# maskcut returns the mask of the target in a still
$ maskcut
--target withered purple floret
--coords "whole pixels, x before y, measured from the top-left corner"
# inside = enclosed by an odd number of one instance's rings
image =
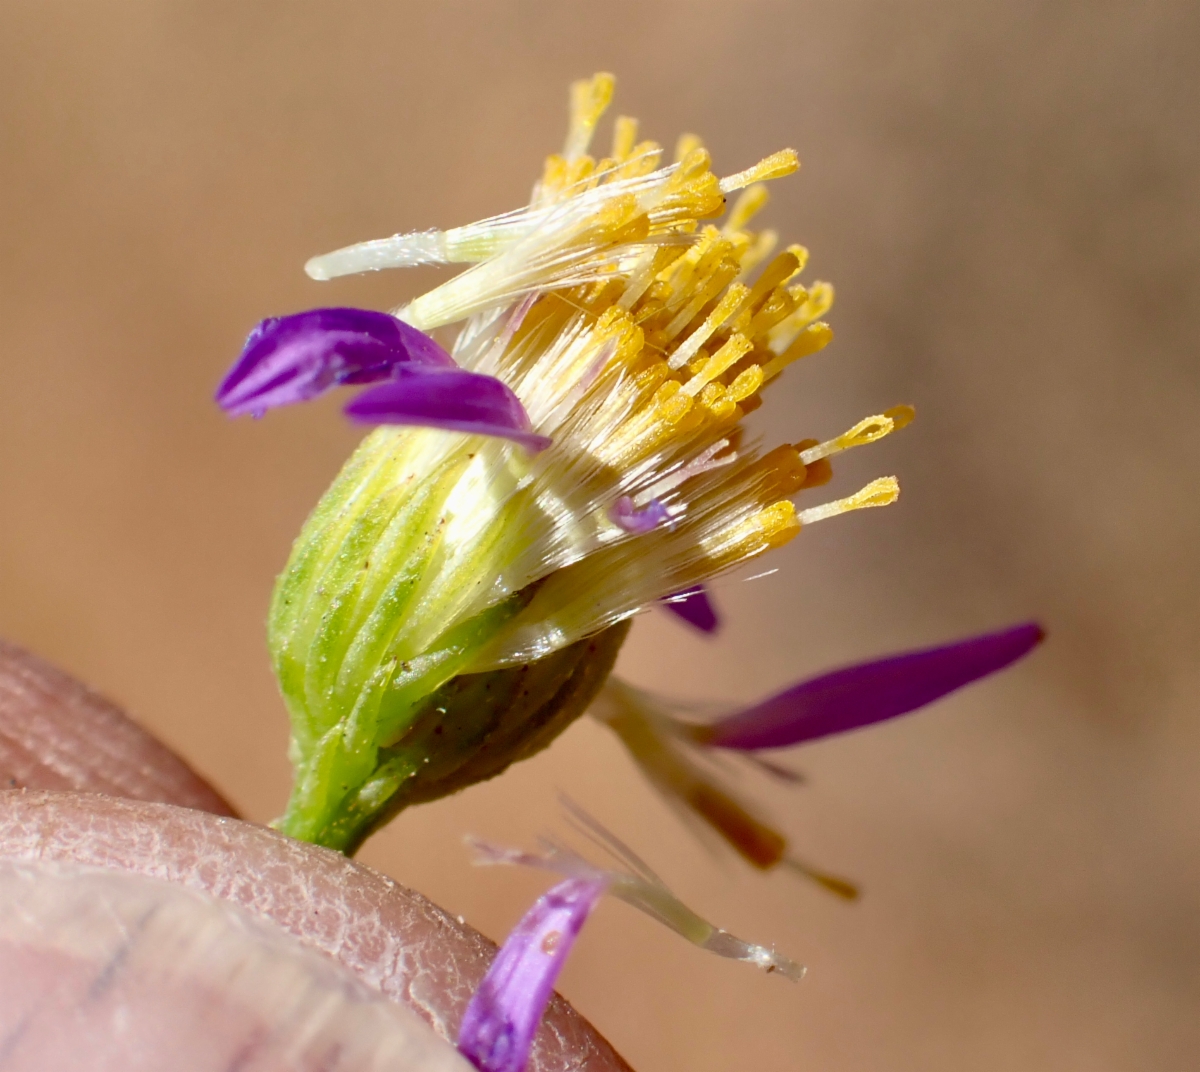
[[[606,890],[605,881],[571,877],[555,886],[539,898],[506,939],[468,1005],[459,1033],[457,1047],[481,1072],[520,1072],[526,1067],[532,1043],[551,996],[555,982],[586,919]]]

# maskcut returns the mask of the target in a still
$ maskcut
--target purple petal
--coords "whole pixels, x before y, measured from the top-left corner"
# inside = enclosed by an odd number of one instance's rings
[[[571,878],[553,887],[536,902],[506,939],[468,1005],[458,1036],[458,1050],[482,1072],[522,1072],[528,1059],[532,1042],[553,991],[554,983],[588,915],[604,893],[607,883],[601,880]]]
[[[719,622],[717,613],[703,585],[697,585],[693,587],[667,597],[661,601],[664,607],[694,627],[705,633],[712,633],[718,628]]]
[[[1004,668],[1030,652],[1045,636],[1037,623],[1028,623],[938,647],[899,654],[848,667],[803,682],[703,729],[703,741],[713,746],[743,750],[780,748],[851,730],[913,711],[979,679]]]
[[[670,521],[670,514],[659,500],[653,499],[645,507],[637,508],[631,496],[621,496],[609,510],[609,519],[625,531],[632,534],[644,534]]]
[[[528,416],[516,395],[501,380],[462,369],[430,369],[406,367],[398,370],[394,380],[369,389],[350,402],[344,409],[348,416],[360,423],[414,425],[513,439],[535,452],[549,447],[551,439],[533,434]]]
[[[250,334],[238,360],[217,389],[216,400],[230,415],[260,414],[270,408],[315,398],[336,385],[375,382],[389,378],[399,366],[455,368],[453,360],[434,340],[417,329],[385,313],[349,308],[324,308],[262,321]]]

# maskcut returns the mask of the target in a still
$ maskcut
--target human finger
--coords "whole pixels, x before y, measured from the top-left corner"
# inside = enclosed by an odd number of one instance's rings
[[[388,999],[315,950],[232,905],[178,885],[134,873],[44,861],[0,861],[0,1065],[0,1072],[154,1072],[166,1068],[179,1072],[471,1072],[467,1062],[405,1007]]]
[[[117,706],[43,660],[4,640],[0,640],[0,787],[104,793],[119,797],[174,804],[222,815],[235,815],[233,807],[173,752],[127,717]]]
[[[119,870],[172,882],[235,905],[329,955],[375,989],[414,1010],[447,1040],[455,1037],[468,1001],[493,958],[496,946],[473,929],[442,911],[421,895],[336,852],[299,842],[257,825],[172,806],[86,794],[11,791],[0,793],[0,859],[22,862],[38,860]],[[586,1069],[601,1072],[628,1068],[607,1042],[560,997],[555,996],[536,1039],[529,1068],[545,1072]]]

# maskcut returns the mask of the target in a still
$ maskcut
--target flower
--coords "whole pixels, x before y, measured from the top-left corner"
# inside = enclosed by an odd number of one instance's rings
[[[458,1034],[458,1049],[482,1072],[521,1072],[528,1059],[532,1042],[552,993],[554,983],[590,913],[605,892],[641,910],[696,946],[726,958],[743,961],[798,982],[805,968],[774,950],[744,941],[708,922],[687,907],[633,851],[565,797],[562,803],[573,826],[618,861],[619,868],[601,869],[571,850],[552,841],[544,841],[540,854],[503,848],[470,838],[478,864],[507,864],[534,867],[567,876],[539,899],[508,935],[470,1001]]]
[[[343,385],[373,383],[346,408],[354,420],[376,423],[304,525],[274,592],[267,631],[274,667],[292,722],[293,794],[279,826],[291,835],[348,851],[402,808],[456,791],[540,750],[586,709],[604,685],[634,615],[659,602],[702,629],[716,628],[704,582],[791,540],[802,527],[855,509],[887,505],[899,495],[896,478],[883,476],[847,498],[797,509],[792,499],[828,482],[833,455],[877,440],[912,420],[911,406],[894,407],[824,441],[812,438],[763,450],[741,426],[791,364],[822,349],[833,336],[823,318],[834,298],[828,283],[800,283],[808,251],[793,244],[772,258],[775,233],[748,229],[768,198],[764,182],[797,170],[796,154],[785,149],[734,175],[718,178],[698,138],[682,137],[671,165],[628,117],[617,118],[610,153],[598,161],[587,152],[614,85],[604,74],[574,85],[566,148],[549,158],[527,208],[448,231],[395,235],[311,259],[306,269],[314,279],[429,262],[471,267],[391,313],[323,309],[262,323],[217,395],[231,413],[256,413]],[[462,324],[449,356],[424,333],[456,322]],[[741,192],[719,227],[727,196]]]

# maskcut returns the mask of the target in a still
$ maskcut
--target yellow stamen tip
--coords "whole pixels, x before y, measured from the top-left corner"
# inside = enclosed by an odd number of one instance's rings
[[[876,479],[854,495],[845,500],[848,510],[879,507],[889,505],[897,501],[900,493],[900,487],[897,478],[893,476],[887,476]]]
[[[740,402],[754,394],[759,390],[764,381],[764,375],[761,366],[753,365],[740,372],[729,387],[729,397],[735,402]]]
[[[876,479],[856,493],[846,498],[802,511],[798,516],[799,524],[810,524],[855,510],[885,506],[893,503],[898,499],[900,490],[898,480],[893,476]]]
[[[795,536],[801,528],[801,521],[798,519],[794,505],[788,500],[782,500],[772,504],[754,516],[753,521],[771,548],[781,546]]]
[[[622,162],[629,157],[636,143],[638,128],[638,123],[636,119],[628,116],[618,116],[614,123],[612,156],[615,161]]]
[[[586,152],[598,121],[611,102],[615,85],[614,75],[606,72],[599,72],[590,79],[581,80],[572,84],[571,91],[570,119],[569,130],[563,154],[567,160],[572,160]]]
[[[817,322],[804,329],[784,352],[771,360],[764,366],[765,377],[769,381],[779,374],[792,362],[820,351],[831,342],[834,336],[831,326],[824,322]]]
[[[681,163],[695,150],[703,148],[703,143],[700,137],[691,133],[683,133],[677,140],[674,157],[674,162]]]
[[[752,183],[768,181],[794,173],[800,165],[797,153],[792,149],[784,149],[768,156],[752,167],[723,179],[720,184],[722,192],[727,193],[746,187]]]
[[[764,183],[755,183],[746,188],[735,203],[726,222],[724,230],[728,233],[744,230],[746,226],[753,217],[765,207],[769,200],[769,189]]]
[[[896,431],[908,425],[915,418],[916,414],[915,408],[910,405],[904,404],[891,408],[885,412],[884,416],[892,420]]]
[[[803,271],[807,264],[809,257],[809,250],[801,244],[792,244],[787,247],[787,251],[792,253],[797,258],[798,264],[797,272]]]

